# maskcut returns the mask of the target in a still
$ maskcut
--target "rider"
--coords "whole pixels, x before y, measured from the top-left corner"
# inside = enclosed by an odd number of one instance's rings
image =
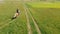
[[[19,15],[19,10],[17,8],[16,12],[12,18],[13,19],[17,18]]]

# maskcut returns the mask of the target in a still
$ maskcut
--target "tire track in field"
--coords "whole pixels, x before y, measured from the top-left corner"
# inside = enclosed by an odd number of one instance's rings
[[[10,19],[9,19],[5,22],[7,23],[5,23],[1,25],[0,26],[1,26],[0,29],[1,29],[7,26],[11,23],[17,19],[12,20]],[[8,20],[10,22],[7,22]],[[18,17],[19,19],[19,16]]]
[[[2,29],[7,26],[15,20],[13,20],[8,23],[6,23],[0,27],[0,29]]]
[[[30,14],[31,17],[34,23],[36,29],[38,33],[39,34],[41,34],[41,32],[37,24],[36,23],[35,19],[33,17],[29,11],[29,9],[27,6],[26,8],[28,11],[27,10],[28,14]]]
[[[0,23],[0,27],[10,21],[10,19],[9,19],[5,21]],[[5,22],[5,23],[4,24],[4,22]]]
[[[28,16],[26,7],[24,6],[25,13],[27,21],[27,22],[28,34],[32,34],[31,25],[30,27],[29,17]]]

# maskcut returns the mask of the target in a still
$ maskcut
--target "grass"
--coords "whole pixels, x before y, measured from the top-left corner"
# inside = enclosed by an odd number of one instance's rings
[[[60,34],[60,3],[56,2],[58,3],[51,3],[43,2],[45,3],[41,2],[34,3],[36,2],[32,3],[26,3],[28,4],[28,8],[31,8],[29,9],[32,15],[35,19],[42,33],[43,34]],[[27,29],[26,18],[24,10],[24,6],[23,6],[22,2],[18,2],[14,1],[10,2],[11,1],[5,1],[5,2],[1,4],[0,2],[0,27],[4,26],[4,24],[6,24],[10,22],[11,22],[11,23],[4,27],[5,28],[0,29],[0,34],[27,34],[28,33]],[[14,14],[15,13],[17,8],[19,8],[20,11],[21,9],[21,13],[19,17],[17,18],[15,19],[17,20],[12,21],[12,22],[8,19],[11,19]],[[32,32],[33,34],[37,34],[37,32],[33,22],[30,15],[28,13],[29,16],[30,24],[32,28]]]
[[[31,25],[31,29],[33,34],[38,34],[33,21],[29,13],[28,13],[30,25]]]
[[[60,3],[58,2],[59,3],[55,3],[43,2],[33,2],[35,3],[31,2],[33,3],[28,3],[26,4],[30,5],[35,8],[60,8]]]
[[[19,2],[5,2],[4,4],[0,5],[0,26],[1,24],[0,28],[2,26],[1,23],[4,24],[6,24],[10,22],[8,19],[11,19],[14,14],[15,13],[17,8],[19,8],[20,11],[21,9],[21,13],[19,17],[17,18],[15,19],[17,20],[15,20],[11,23],[4,27],[5,28],[0,29],[0,34],[27,34],[27,30],[26,19],[23,7],[21,3]]]
[[[51,8],[50,4],[46,4],[40,3],[26,3],[28,4],[28,8],[30,8],[31,13],[36,20],[38,25],[41,30],[42,34],[60,34],[60,7],[59,9],[60,6],[59,6],[56,4],[57,7],[53,7],[54,5],[53,3]],[[43,5],[48,5],[45,6]],[[49,6],[48,8],[47,6],[48,6]],[[42,6],[42,7],[41,8],[41,6]]]

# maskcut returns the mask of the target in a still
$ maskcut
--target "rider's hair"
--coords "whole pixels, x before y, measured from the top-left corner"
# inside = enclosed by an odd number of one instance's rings
[[[19,13],[18,9],[17,8],[17,13]]]

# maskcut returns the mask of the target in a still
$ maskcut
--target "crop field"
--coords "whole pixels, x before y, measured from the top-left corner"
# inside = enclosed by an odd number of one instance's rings
[[[19,2],[12,2],[8,1],[10,2],[6,1],[5,3],[1,3],[0,6],[0,34],[27,34],[27,30],[26,19],[24,11],[24,8],[22,7],[23,5]],[[14,20],[10,20],[13,16],[16,11],[17,8],[20,8],[18,9],[22,12],[21,13],[18,18],[17,18]]]
[[[57,1],[57,3],[49,3],[45,2],[47,3],[43,2],[42,3],[40,2],[35,2],[37,3],[33,2],[29,3],[30,2],[25,2],[21,0],[22,1],[17,0],[19,1],[14,0],[16,1],[12,0],[14,1],[10,0],[12,1],[5,0],[7,1],[0,1],[0,34],[60,34],[60,5]],[[12,20],[11,19],[16,12],[17,8],[20,10],[20,14],[19,15],[16,19]]]
[[[60,2],[53,3],[49,2],[33,2],[29,3],[26,4],[28,4],[32,6],[32,7],[39,8],[60,8]]]
[[[60,4],[58,3],[27,3],[27,5],[29,9],[30,12],[34,18],[36,22],[37,23],[40,30],[42,34],[60,34]],[[54,6],[54,4],[55,4],[55,5]]]
[[[3,1],[5,2],[1,1],[0,6],[0,34],[38,34],[38,33],[34,24],[33,20],[32,20],[30,15],[29,14],[29,13],[26,14],[27,11],[30,11],[26,9],[26,6],[24,6],[24,3],[19,1]],[[11,19],[16,12],[17,8],[20,10],[20,14],[16,19],[12,20]]]

